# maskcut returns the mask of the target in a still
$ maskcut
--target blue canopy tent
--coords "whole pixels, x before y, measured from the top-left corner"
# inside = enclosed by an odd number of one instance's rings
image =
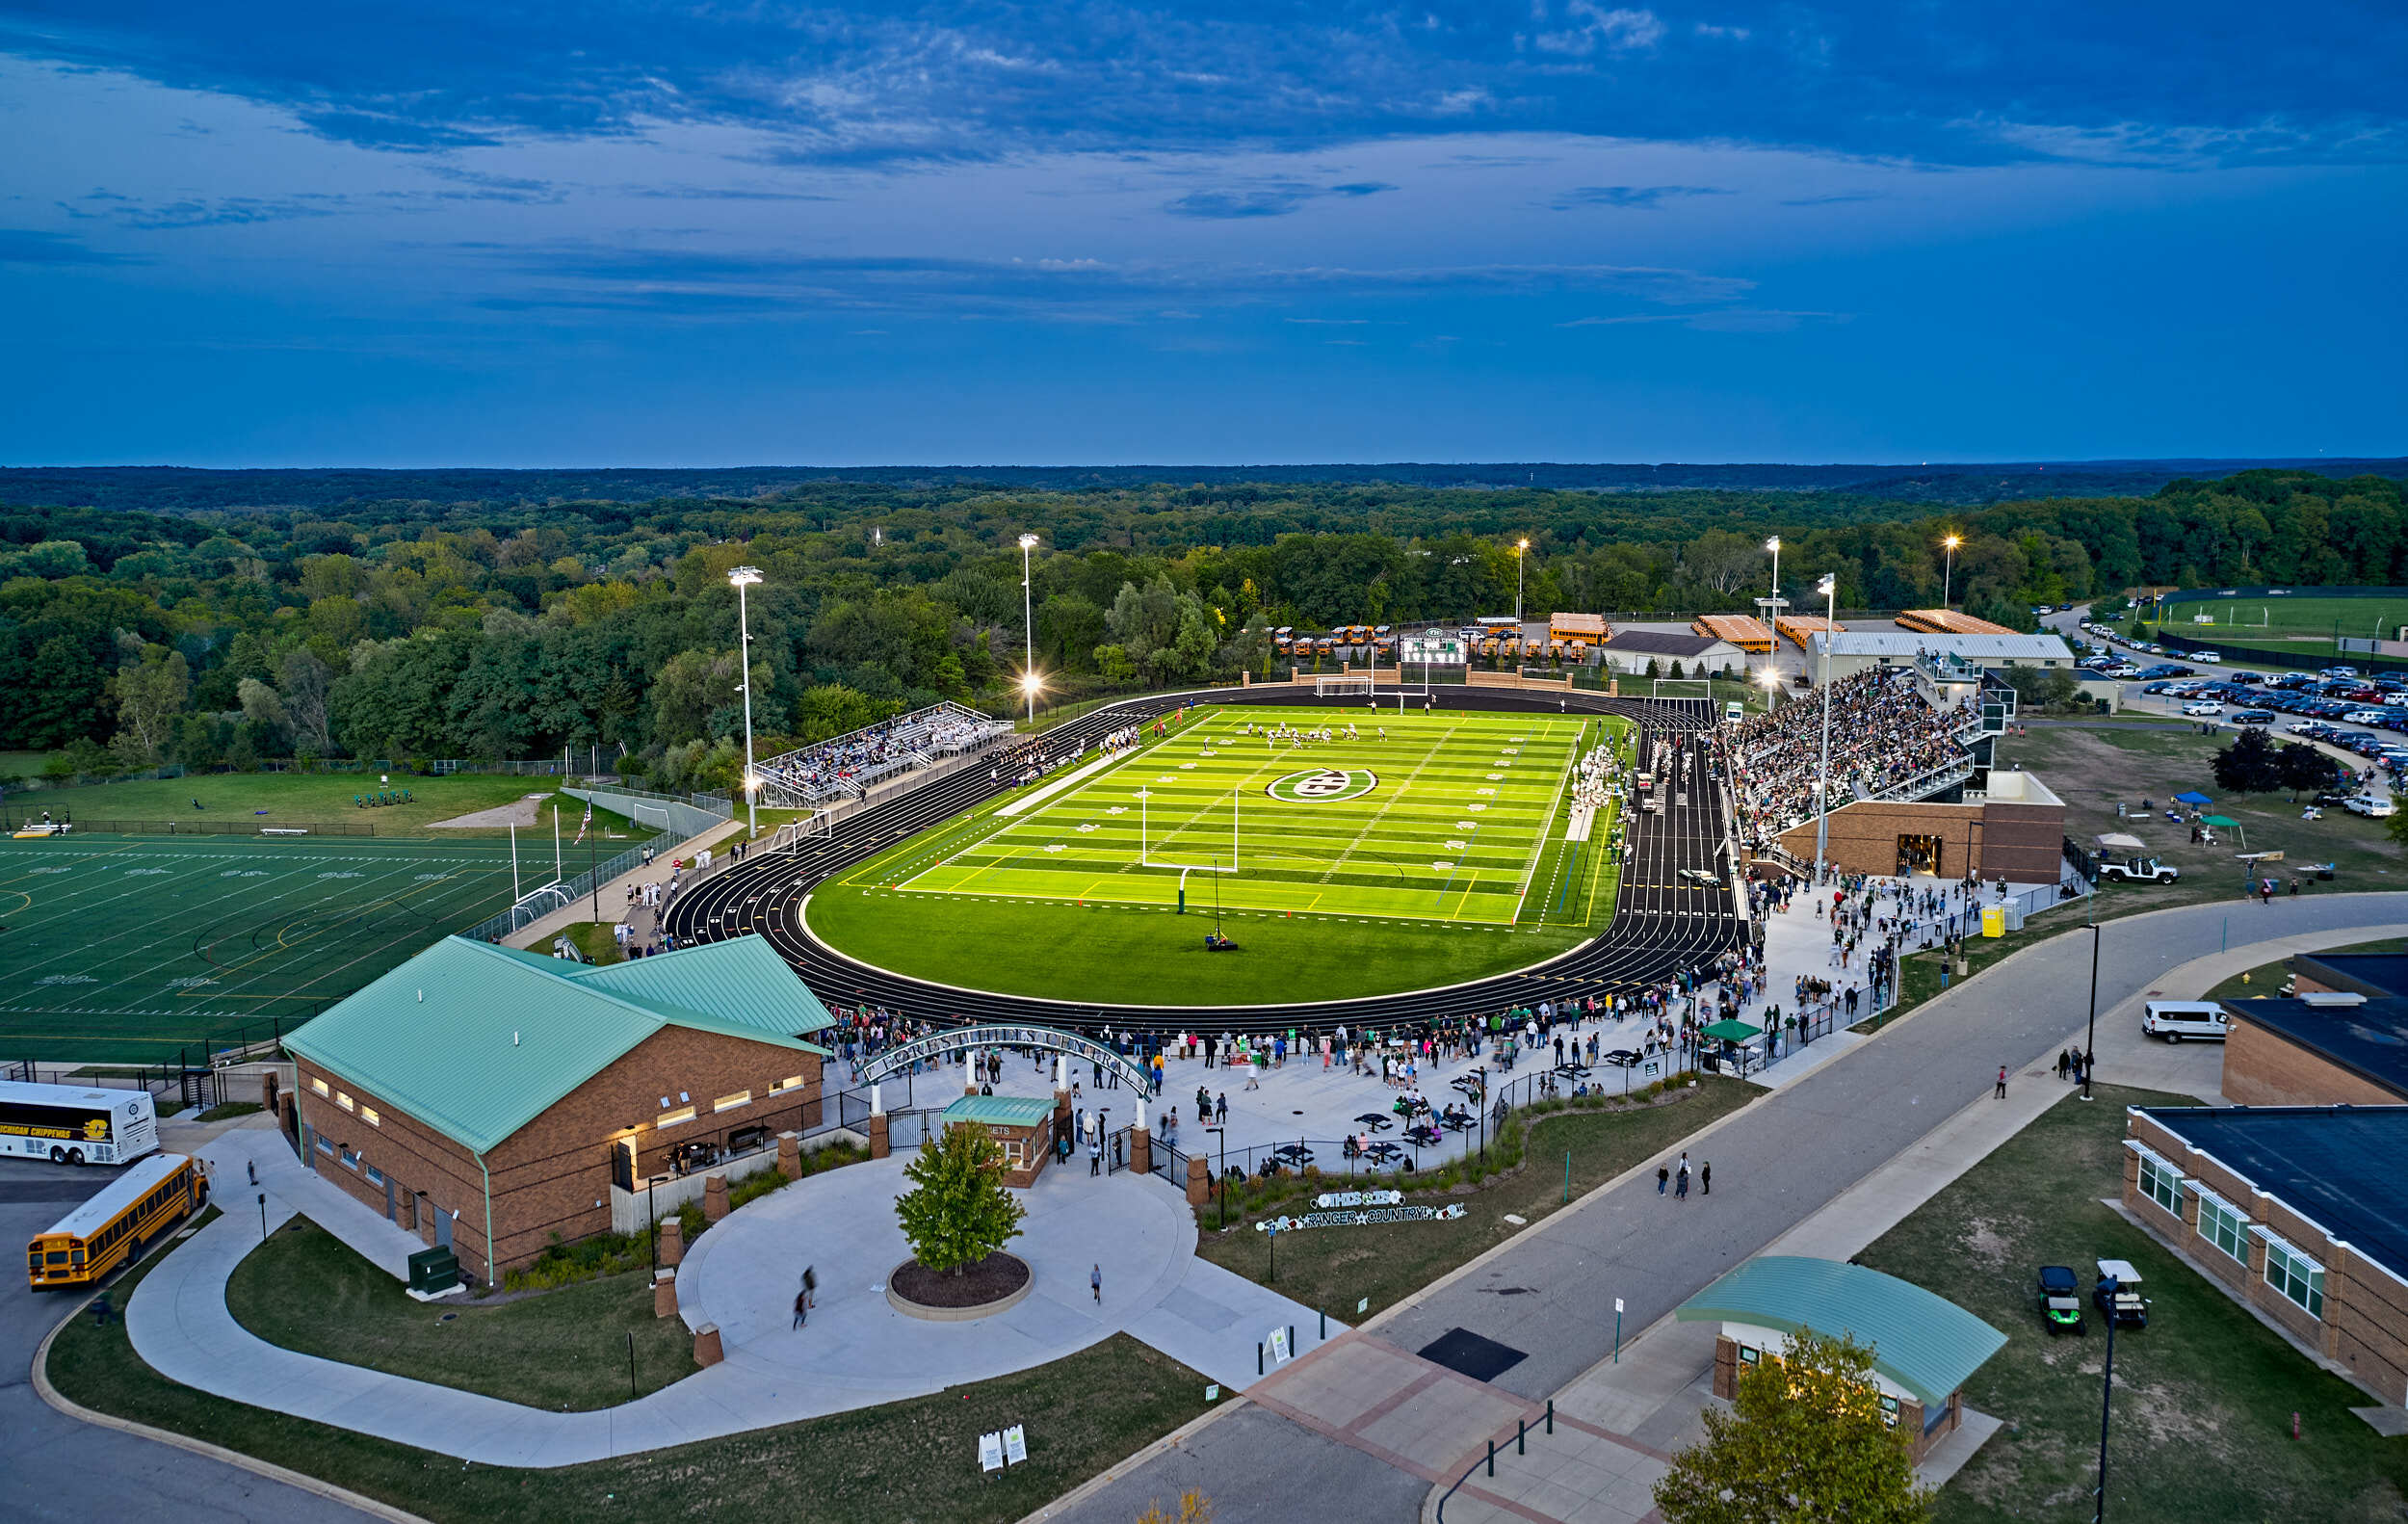
[[[2204,808],[2212,803],[2212,799],[2196,791],[2189,791],[2174,796],[2175,801],[2191,805],[2195,807]]]

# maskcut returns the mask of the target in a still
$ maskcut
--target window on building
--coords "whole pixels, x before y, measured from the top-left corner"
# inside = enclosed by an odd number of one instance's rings
[[[334,1146],[324,1135],[319,1135],[316,1140],[316,1146],[319,1152],[331,1156],[334,1152]]]
[[[1017,1169],[1024,1161],[1023,1143],[1017,1139],[1002,1140],[1002,1148],[1007,1165]]]
[[[311,1081],[312,1090],[317,1095],[324,1097],[329,1094],[329,1088],[327,1084],[323,1078],[313,1077]]]
[[[345,1167],[355,1170],[360,1168],[361,1158],[357,1152],[346,1145],[340,1149],[340,1161]]]
[[[713,1112],[721,1112],[741,1107],[749,1104],[752,1098],[751,1090],[746,1090],[719,1097],[713,1103]]]
[[[2139,1153],[2138,1182],[2142,1194],[2169,1213],[2179,1218],[2182,1214],[2183,1184],[2181,1174],[2159,1156],[2146,1151]]]
[[[2263,1233],[2266,1245],[2265,1276],[2267,1283],[2313,1317],[2322,1319],[2324,1269],[2272,1233]]]
[[[382,1171],[374,1166],[366,1166],[363,1170],[364,1177],[370,1185],[380,1186],[385,1185],[385,1177]]]
[[[334,1098],[339,1107],[348,1112],[355,1110],[355,1106],[353,1098],[346,1092],[337,1091]]]
[[[696,1114],[695,1107],[689,1105],[678,1109],[662,1113],[656,1120],[656,1127],[665,1128],[693,1120]]]
[[[773,1093],[801,1088],[803,1084],[803,1076],[798,1074],[781,1079],[773,1090]]]
[[[2193,1184],[2191,1188],[2200,1202],[2197,1225],[2198,1234],[2227,1255],[2245,1264],[2248,1256],[2246,1247],[2247,1218],[2228,1202]]]
[[[362,1106],[358,1114],[364,1121],[373,1126],[380,1126],[380,1115],[375,1108]]]

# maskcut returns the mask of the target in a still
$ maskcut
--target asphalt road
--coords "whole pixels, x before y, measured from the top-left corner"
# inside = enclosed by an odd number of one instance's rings
[[[2002,1064],[2016,1085],[2036,1083],[2021,1071],[2048,1061],[2082,1027],[2089,1001],[2090,936],[2077,930],[1991,969],[1856,1051],[1731,1117],[1692,1159],[1714,1163],[1714,1195],[1684,1202],[1657,1196],[1651,1171],[1533,1229],[1477,1274],[1451,1283],[1372,1331],[1409,1352],[1459,1327],[1526,1353],[1494,1383],[1524,1398],[1544,1399],[1612,1351],[1614,1297],[1626,1300],[1625,1332],[1637,1331],[1830,1201],[1963,1107],[1988,1093]],[[2200,906],[2108,922],[2101,933],[2098,1006],[2102,1013],[2152,988],[2163,971],[2227,945],[2295,933],[2395,923],[2401,916],[2400,895],[2365,894],[2302,900]],[[1396,1473],[1368,1455],[1330,1456],[1331,1442],[1266,1414],[1241,1458],[1195,1482],[1213,1495],[1251,1496],[1251,1476],[1309,1463],[1344,1497],[1380,1498]],[[1191,1476],[1192,1460],[1157,1458],[1060,1517],[1091,1524],[1127,1518],[1120,1505]],[[1225,1524],[1283,1515],[1232,1506],[1218,1513]],[[1416,1517],[1414,1507],[1381,1516],[1401,1521]],[[1213,1454],[1191,1442],[1190,1457]]]
[[[29,1379],[33,1353],[72,1303],[63,1295],[37,1296],[13,1274],[0,1295],[0,1516],[16,1524],[88,1524],[91,1520],[138,1518],[168,1511],[180,1520],[301,1524],[361,1520],[367,1516],[328,1500],[187,1451],[72,1419],[51,1409],[36,1393]],[[20,1247],[114,1177],[114,1169],[64,1169],[43,1162],[0,1161],[0,1243]]]

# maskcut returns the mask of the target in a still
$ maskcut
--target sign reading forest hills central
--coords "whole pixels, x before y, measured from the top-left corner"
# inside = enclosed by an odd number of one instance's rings
[[[1285,775],[1268,784],[1265,791],[1272,798],[1283,801],[1305,803],[1335,802],[1358,798],[1369,793],[1378,785],[1375,774],[1364,769],[1316,769]]]

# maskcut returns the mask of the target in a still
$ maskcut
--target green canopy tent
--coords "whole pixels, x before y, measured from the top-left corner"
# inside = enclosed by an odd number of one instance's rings
[[[1724,1019],[1702,1028],[1705,1037],[1738,1042],[1742,1042],[1761,1035],[1764,1029],[1738,1019]]]
[[[2211,828],[2233,830],[2238,834],[2242,850],[2247,851],[2245,829],[2234,818],[2222,815],[2210,815],[2202,817],[2201,824]]]

